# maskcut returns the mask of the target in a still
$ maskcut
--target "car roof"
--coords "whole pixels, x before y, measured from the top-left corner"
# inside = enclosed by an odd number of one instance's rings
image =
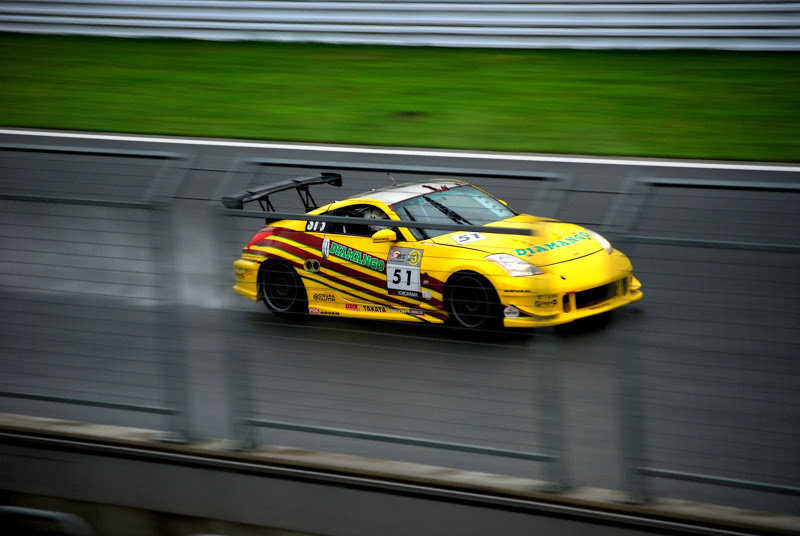
[[[437,191],[443,191],[456,185],[463,186],[469,186],[469,184],[463,181],[451,179],[432,179],[427,181],[400,183],[399,185],[386,187],[369,191],[351,197],[348,199],[356,199],[358,198],[376,200],[390,205]]]

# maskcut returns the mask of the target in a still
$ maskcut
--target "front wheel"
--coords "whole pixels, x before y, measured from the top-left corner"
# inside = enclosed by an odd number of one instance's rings
[[[452,322],[457,326],[472,329],[496,329],[502,326],[501,306],[495,290],[483,277],[471,274],[462,274],[454,281],[449,292],[448,308]]]
[[[269,261],[260,269],[258,284],[259,294],[270,311],[279,316],[307,312],[307,297],[305,288],[299,276],[292,266],[282,261]]]

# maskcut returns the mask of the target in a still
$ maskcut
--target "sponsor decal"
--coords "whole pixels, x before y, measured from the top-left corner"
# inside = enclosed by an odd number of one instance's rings
[[[515,249],[515,254],[519,256],[526,255],[531,255],[536,253],[545,252],[563,247],[567,247],[574,244],[591,238],[591,234],[585,231],[581,231],[563,239],[558,240],[540,245],[529,247],[527,248]]]
[[[363,310],[367,312],[378,312],[383,313],[387,312],[385,307],[381,306],[362,305],[363,309]]]
[[[558,304],[558,294],[541,294],[536,296],[535,307],[546,308],[552,307]]]
[[[533,292],[531,290],[521,289],[506,289],[508,290],[503,290],[503,293],[509,294],[514,293],[529,293]]]
[[[422,309],[417,308],[414,308],[410,309],[410,314],[414,316],[425,316],[425,311]]]
[[[314,315],[319,315],[320,313],[320,309],[317,307],[309,307],[309,314]]]
[[[338,316],[340,315],[339,312],[331,311],[322,311],[318,314],[322,315],[333,316]]]
[[[422,295],[423,299],[427,300],[431,300],[432,298],[431,291],[427,290],[423,290],[422,293]]]
[[[337,257],[379,272],[385,271],[385,261],[360,251],[327,239],[324,239],[322,247],[323,258],[327,258],[331,256]]]
[[[249,269],[240,267],[241,266],[234,266],[235,278],[238,280],[245,279],[253,275],[253,271]]]
[[[408,312],[408,311],[402,309],[392,308],[387,308],[387,312],[392,313],[399,313],[404,314]]]
[[[516,307],[512,306],[506,306],[503,312],[505,317],[511,319],[517,318],[520,314],[518,309]]]
[[[314,293],[313,296],[313,300],[315,301],[326,302],[334,302],[335,300],[335,296],[334,294],[326,293]]]
[[[392,295],[402,296],[403,297],[418,298],[422,298],[422,293],[414,291],[398,290],[390,289],[389,293]]]
[[[349,303],[344,305],[346,310],[354,311],[358,311],[359,309],[358,305]]]

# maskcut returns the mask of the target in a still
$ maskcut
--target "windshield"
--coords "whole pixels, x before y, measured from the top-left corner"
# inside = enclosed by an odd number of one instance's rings
[[[401,220],[422,223],[440,223],[470,225],[484,225],[506,219],[518,214],[493,197],[474,187],[465,185],[444,191],[432,191],[421,196],[394,204],[393,208]],[[423,229],[409,229],[417,239],[429,238],[454,232],[432,228]]]

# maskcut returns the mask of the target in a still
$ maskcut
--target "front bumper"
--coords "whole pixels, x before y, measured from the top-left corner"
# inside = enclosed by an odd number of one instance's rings
[[[614,251],[611,255],[600,252],[578,259],[545,268],[546,274],[529,278],[506,279],[507,288],[498,289],[505,310],[504,326],[521,328],[553,326],[596,315],[639,301],[643,296],[640,283],[632,274],[631,263],[624,254]]]
[[[512,308],[504,319],[504,326],[510,328],[522,328],[545,327],[568,323],[577,320],[604,313],[638,301],[642,299],[641,283],[634,277],[630,276],[600,287],[613,286],[617,288],[616,294],[599,300],[580,303],[578,293],[572,292],[561,294],[554,294],[556,305],[548,308],[531,307],[526,304],[509,304]]]

